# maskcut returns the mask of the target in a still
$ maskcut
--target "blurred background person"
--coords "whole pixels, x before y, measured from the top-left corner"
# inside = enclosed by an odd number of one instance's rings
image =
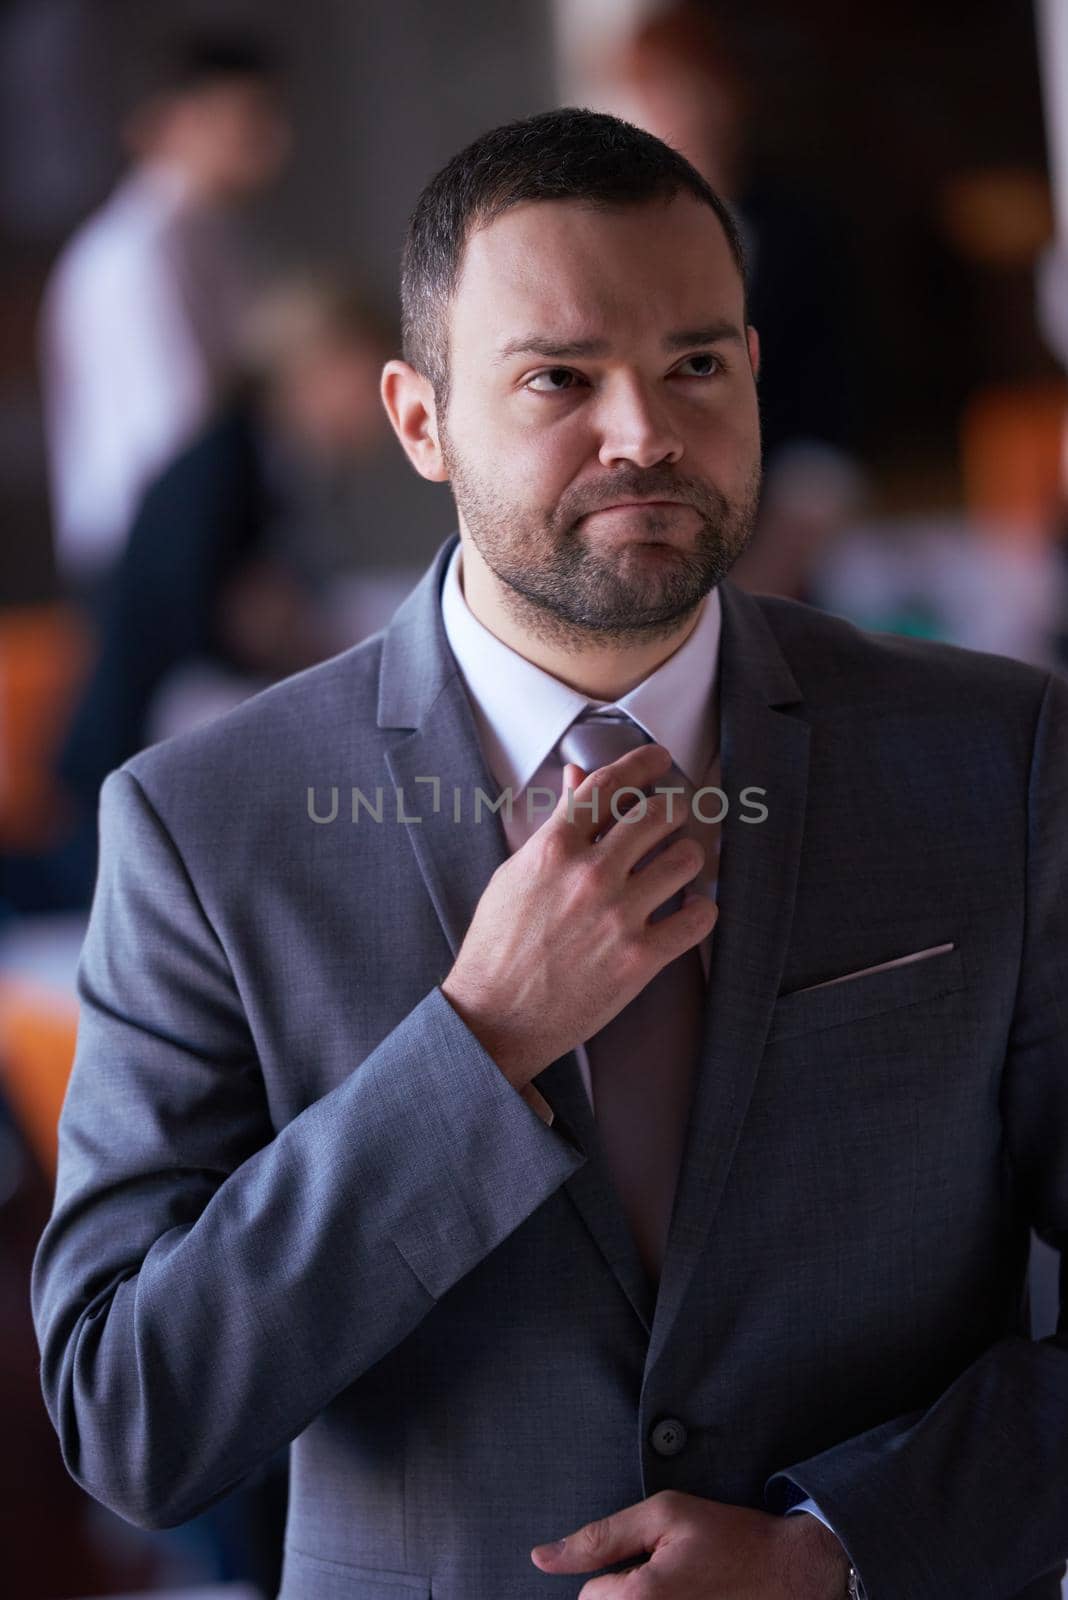
[[[122,546],[143,487],[203,423],[231,369],[236,325],[249,292],[249,272],[232,212],[276,178],[290,146],[275,57],[252,38],[192,37],[175,51],[169,74],[131,113],[123,133],[133,162],[103,205],[81,225],[60,254],[45,290],[41,321],[42,382],[57,571],[70,591],[97,615],[103,583]]]
[[[360,473],[386,441],[387,427],[378,392],[379,373],[394,344],[391,329],[358,288],[340,276],[307,274],[275,285],[254,304],[243,328],[242,377],[215,418],[151,486],[138,511],[105,606],[101,651],[60,756],[59,773],[68,789],[93,807],[104,775],[152,739],[173,732],[355,642],[337,587],[357,566],[360,553]]]
[[[240,329],[237,380],[211,421],[148,488],[114,567],[101,610],[99,652],[58,754],[57,777],[72,806],[67,833],[59,848],[33,858],[0,860],[0,894],[21,911],[88,905],[95,869],[97,795],[104,776],[147,743],[219,714],[271,682],[346,647],[385,618],[368,614],[360,573],[360,479],[386,442],[388,430],[378,391],[380,370],[395,345],[394,329],[361,288],[339,273],[307,273],[278,282],[253,301]],[[382,608],[390,612],[408,587],[402,572]]]

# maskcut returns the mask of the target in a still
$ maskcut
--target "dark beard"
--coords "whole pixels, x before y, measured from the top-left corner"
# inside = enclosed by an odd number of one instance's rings
[[[666,468],[622,470],[610,480],[565,496],[549,519],[515,511],[492,486],[474,479],[441,442],[454,496],[480,555],[501,583],[502,600],[518,624],[553,646],[627,645],[671,636],[728,572],[752,538],[760,491],[760,469],[756,465],[742,498],[733,503],[715,489]],[[610,549],[586,544],[580,518],[614,499],[632,495],[649,499],[659,494],[682,500],[701,520],[693,547],[685,550],[670,546],[654,507],[646,513],[649,541],[662,545],[665,554],[652,564],[620,547]]]

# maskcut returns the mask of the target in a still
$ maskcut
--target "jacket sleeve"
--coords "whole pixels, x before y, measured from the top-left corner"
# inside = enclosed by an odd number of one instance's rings
[[[1060,1303],[1057,1333],[1037,1341],[1016,1335],[997,1340],[928,1408],[897,1417],[773,1475],[765,1486],[765,1502],[776,1511],[809,1495],[815,1499],[845,1545],[869,1593],[934,1600],[950,1595],[1015,1596],[1068,1557],[1068,1109],[1068,682],[1051,674],[1039,710],[1029,778],[1026,898],[1021,966],[1000,1091],[1003,1136],[1021,1211],[1041,1239],[1061,1254]]]
[[[339,1084],[278,1131],[272,1124],[261,1071],[230,965],[172,839],[132,772],[118,768],[100,791],[100,865],[77,980],[80,1009],[75,1059],[59,1125],[58,1177],[52,1213],[36,1248],[30,1287],[44,1398],[69,1472],[89,1493],[124,1518],[145,1527],[170,1527],[200,1513],[301,1432],[322,1409],[409,1334],[440,1298],[545,1201],[587,1158],[560,1122],[551,1130],[505,1079],[437,987]]]

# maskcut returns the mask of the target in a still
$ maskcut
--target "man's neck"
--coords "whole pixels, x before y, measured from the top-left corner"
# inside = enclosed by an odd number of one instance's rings
[[[651,639],[625,644],[599,644],[594,637],[589,644],[560,645],[532,626],[527,628],[501,598],[500,582],[469,541],[464,541],[459,576],[464,600],[478,621],[506,645],[561,682],[592,699],[614,703],[650,675],[682,646],[696,625],[703,611],[704,601],[670,632]]]

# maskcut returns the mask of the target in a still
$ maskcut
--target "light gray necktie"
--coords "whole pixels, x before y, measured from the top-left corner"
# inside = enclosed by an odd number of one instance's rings
[[[587,1043],[596,1122],[609,1171],[626,1213],[640,1255],[655,1287],[659,1280],[680,1165],[701,1038],[706,981],[698,945],[663,967],[637,996]],[[624,712],[599,713],[586,711],[574,722],[557,744],[561,762],[575,762],[587,773],[652,740]],[[662,786],[686,783],[674,766],[666,776],[655,781]],[[678,835],[672,833],[641,860],[638,870]],[[681,890],[653,914],[658,918],[681,902]],[[683,824],[680,796],[675,797],[673,815]],[[610,809],[605,818],[613,826],[628,826],[614,821]]]

